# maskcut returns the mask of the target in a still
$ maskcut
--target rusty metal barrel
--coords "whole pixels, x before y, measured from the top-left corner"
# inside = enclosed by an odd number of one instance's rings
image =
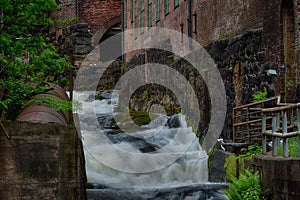
[[[32,102],[25,106],[20,113],[16,119],[16,121],[42,122],[47,123],[56,123],[60,124],[67,125],[69,124],[70,118],[69,112],[65,111],[56,111],[53,109],[42,103],[38,103],[34,101],[32,101]],[[64,89],[57,85],[50,83],[47,83],[51,89],[45,93],[37,95],[33,99],[48,98],[54,98],[60,100],[69,100],[69,99]]]

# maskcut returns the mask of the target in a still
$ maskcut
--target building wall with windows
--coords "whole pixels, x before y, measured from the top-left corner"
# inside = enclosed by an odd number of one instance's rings
[[[205,47],[215,61],[222,76],[226,89],[226,97],[228,104],[228,109],[223,136],[230,138],[231,128],[231,113],[233,106],[244,104],[251,103],[254,92],[261,91],[266,87],[270,96],[281,95],[283,101],[290,102],[295,102],[296,83],[300,85],[299,65],[300,61],[300,0],[220,0],[126,0],[126,29],[145,27],[133,32],[125,37],[125,50],[133,41],[138,44],[147,42],[147,38],[139,41],[149,29],[154,26],[173,29],[190,36]],[[148,52],[142,52],[144,60],[149,62],[154,60]],[[126,56],[126,60],[131,62],[139,57],[131,53]],[[277,76],[268,76],[267,71],[271,69],[276,70]],[[205,91],[200,91],[202,87],[196,84],[195,88],[205,97]],[[153,58],[161,61],[162,60],[168,62],[169,57]],[[200,108],[204,113],[208,113],[206,108]],[[189,3],[191,3],[191,11],[189,14]],[[171,36],[169,45],[173,44]],[[180,62],[179,58],[176,62]]]
[[[222,0],[191,0],[191,22],[188,21],[189,17],[189,0],[127,0],[126,3],[127,7],[125,12],[127,28],[132,28],[145,26],[146,27],[156,26],[160,27],[169,28],[188,34],[188,24],[191,23],[192,30],[192,37],[203,45],[205,45],[220,38],[229,35],[237,35],[247,30],[262,27],[263,21],[263,11],[260,9],[263,3],[259,0],[244,0],[246,1],[230,0],[226,1]],[[149,28],[145,28],[146,31]]]
[[[295,95],[294,89],[287,88],[287,84],[286,80],[290,81],[289,85],[295,85],[299,80],[299,72],[298,68],[300,60],[300,0],[266,0],[264,1],[258,0],[159,0],[126,0],[126,25],[127,29],[145,27],[133,33],[125,38],[125,46],[138,37],[153,26],[169,28],[190,36],[202,45],[205,46],[215,41],[242,35],[249,31],[262,29],[262,40],[263,52],[265,56],[267,68],[271,68],[277,70],[281,78],[276,86],[278,94],[293,96]],[[282,65],[286,67],[285,71],[279,70]],[[190,9],[188,4],[191,3]]]

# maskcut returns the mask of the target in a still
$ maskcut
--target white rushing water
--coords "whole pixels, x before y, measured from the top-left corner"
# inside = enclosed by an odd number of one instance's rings
[[[86,92],[78,93],[74,94],[76,100],[81,100],[82,108],[78,113],[79,117],[81,133],[84,149],[88,182],[113,187],[129,188],[130,187],[152,187],[194,183],[205,183],[208,181],[207,154],[202,149],[191,127],[188,127],[184,116],[180,114],[176,117],[180,124],[179,128],[166,125],[171,118],[164,115],[159,115],[148,125],[143,126],[142,129],[128,134],[124,133],[113,135],[108,134],[111,130],[111,120],[117,113],[115,112],[118,102],[117,98],[112,99],[94,100],[95,94]],[[187,146],[188,143],[188,148],[181,152],[182,146]],[[143,173],[143,169],[150,169],[153,165],[155,170],[146,170]],[[163,163],[170,158],[174,161],[167,163]],[[137,169],[136,173],[128,170],[128,169]],[[96,122],[97,118],[101,119],[100,124]],[[190,137],[194,139],[189,143]],[[146,159],[148,155],[152,159]],[[173,140],[177,137],[177,140]]]

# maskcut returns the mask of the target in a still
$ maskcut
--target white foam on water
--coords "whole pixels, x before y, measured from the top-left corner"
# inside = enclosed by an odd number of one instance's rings
[[[96,100],[90,97],[96,94],[92,92],[77,93],[77,99],[81,100],[83,109],[79,112],[80,120],[81,135],[83,139],[84,150],[86,162],[86,169],[88,182],[113,187],[127,188],[132,187],[156,187],[192,183],[206,183],[208,180],[208,170],[207,161],[208,157],[205,151],[203,151],[196,137],[186,151],[180,152],[180,156],[174,152],[182,146],[186,145],[186,135],[196,136],[190,127],[188,127],[184,116],[180,114],[179,117],[180,123],[180,127],[176,128],[171,128],[165,125],[167,120],[167,116],[160,115],[148,125],[143,126],[143,130],[139,130],[129,134],[137,138],[145,138],[145,140],[158,148],[164,148],[164,151],[157,150],[149,153],[156,154],[158,159],[144,160],[133,158],[130,153],[135,153],[143,155],[135,141],[128,142],[127,140],[113,144],[107,144],[107,141],[102,141],[103,137],[99,138],[99,125],[94,125],[89,116],[95,117],[98,114],[112,114],[118,103],[118,99],[110,99]],[[114,169],[114,167],[108,166],[102,163],[113,163],[113,166],[117,166],[127,168],[137,168],[142,169],[150,165],[163,163],[163,156],[174,157],[174,162],[158,170],[150,171],[146,173],[129,173]],[[180,140],[173,141],[176,134],[180,134],[179,136]],[[115,148],[122,149],[116,154]],[[102,162],[103,160],[108,162]]]

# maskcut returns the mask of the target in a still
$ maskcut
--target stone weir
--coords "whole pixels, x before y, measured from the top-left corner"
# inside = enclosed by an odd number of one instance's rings
[[[116,200],[122,199],[141,200],[169,199],[181,199],[186,200],[191,199],[189,200],[198,199],[212,199],[210,200],[224,199],[225,200],[229,198],[220,191],[220,189],[229,187],[225,184],[219,183],[207,183],[205,184],[183,185],[165,187],[165,188],[161,187],[129,188],[120,190],[119,188],[113,188],[91,189],[87,189],[87,195],[89,200],[97,200],[101,199]]]
[[[70,200],[81,199],[85,199],[85,190],[83,185],[86,181],[85,175],[84,160],[81,142],[77,133],[75,127],[61,125],[50,123],[39,123],[19,122],[3,121],[2,124],[7,133],[8,137],[4,135],[0,129],[0,200],[23,199],[37,200],[44,199],[66,199]]]

